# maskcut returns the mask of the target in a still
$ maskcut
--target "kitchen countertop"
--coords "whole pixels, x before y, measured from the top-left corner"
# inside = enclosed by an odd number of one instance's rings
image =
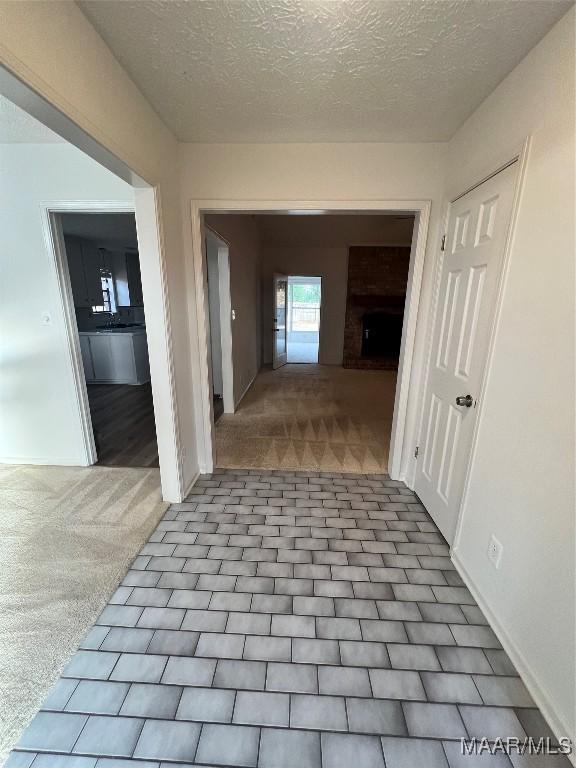
[[[79,335],[91,335],[112,334],[135,335],[146,334],[146,326],[132,326],[134,327],[116,328],[96,328],[88,330],[79,331]]]

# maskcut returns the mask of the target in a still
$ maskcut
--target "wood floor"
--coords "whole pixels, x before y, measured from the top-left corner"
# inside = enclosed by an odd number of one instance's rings
[[[129,467],[159,467],[156,433],[151,390],[151,385],[148,383],[143,385],[87,384],[94,433],[97,447],[99,465]]]

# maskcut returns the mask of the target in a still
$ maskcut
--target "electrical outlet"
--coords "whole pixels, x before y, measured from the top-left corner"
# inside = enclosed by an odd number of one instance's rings
[[[488,558],[496,569],[499,569],[503,552],[503,546],[496,537],[495,537],[493,533],[490,537],[487,553]]]

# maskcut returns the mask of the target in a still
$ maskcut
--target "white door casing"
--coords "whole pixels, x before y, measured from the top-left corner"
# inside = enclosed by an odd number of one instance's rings
[[[429,368],[424,400],[424,414],[416,469],[415,490],[448,542],[453,542],[469,460],[477,414],[476,408],[485,367],[502,266],[511,217],[518,163],[514,163],[452,203],[450,207],[433,330]]]
[[[273,369],[276,369],[286,364],[287,360],[287,301],[288,279],[287,275],[275,274],[273,278],[273,315],[274,319],[273,336]]]

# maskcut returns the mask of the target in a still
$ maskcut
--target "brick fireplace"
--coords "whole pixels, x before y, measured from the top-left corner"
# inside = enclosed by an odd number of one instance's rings
[[[349,368],[378,369],[397,369],[410,257],[410,246],[353,246],[349,250],[347,303],[345,325],[343,366]]]

